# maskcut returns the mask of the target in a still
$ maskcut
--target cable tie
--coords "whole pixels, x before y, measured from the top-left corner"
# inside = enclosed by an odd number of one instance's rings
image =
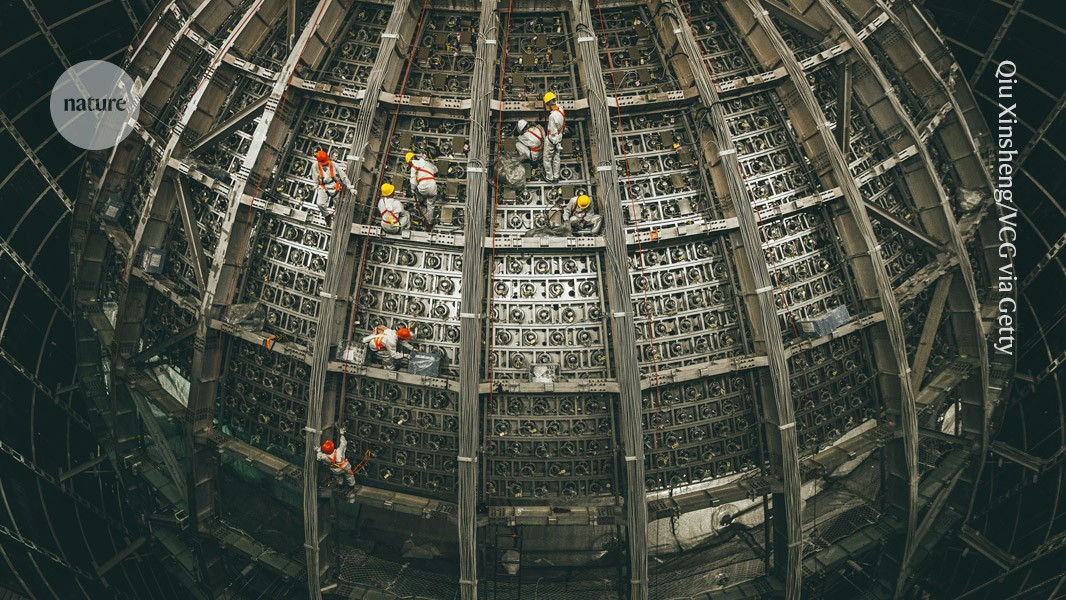
[[[593,36],[587,36],[583,37],[577,38],[577,42],[582,43],[595,41],[596,38]]]
[[[736,153],[736,151],[733,147],[728,149],[720,150],[719,152],[719,156],[722,156]]]
[[[398,39],[399,37],[397,33],[389,33],[384,32],[380,35],[384,39]]]
[[[336,299],[339,297],[338,296],[325,291],[320,290],[319,295],[321,297],[329,299]]]
[[[597,171],[600,172],[610,171],[614,169],[614,166],[609,164],[604,164],[606,165],[601,165],[597,166]]]
[[[463,456],[459,456],[458,455],[457,460],[461,462],[467,462],[471,463],[475,462],[475,458]]]
[[[460,315],[461,319],[468,319],[466,318],[474,319],[478,318],[478,314],[474,313],[465,312],[461,312]]]
[[[485,39],[484,42],[487,45],[496,45],[497,41],[496,39]]]
[[[773,289],[773,287],[771,286],[764,286],[766,287],[759,288],[755,290],[755,294],[760,294],[764,293]]]
[[[796,422],[794,421],[783,425],[779,425],[778,428],[779,430],[783,431],[790,428],[794,428],[796,424]]]
[[[680,28],[675,28],[674,30],[673,28],[673,33],[676,35],[680,34],[683,30]]]
[[[617,311],[619,312],[614,312],[613,311],[612,316],[616,318],[623,318],[626,316],[626,312],[622,311]]]
[[[637,457],[635,456],[625,456],[625,461],[628,462],[633,462],[637,461]]]
[[[469,173],[485,173],[486,169],[482,167],[470,166],[472,167],[467,167],[466,171]]]
[[[308,433],[322,433],[319,430],[306,426],[301,430]]]

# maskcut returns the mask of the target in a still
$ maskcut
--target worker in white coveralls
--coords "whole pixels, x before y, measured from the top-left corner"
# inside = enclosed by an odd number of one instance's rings
[[[405,159],[410,166],[410,186],[417,200],[425,203],[425,225],[431,227],[435,224],[436,214],[436,204],[438,191],[436,182],[437,166],[423,155],[417,155],[413,152],[406,152]]]
[[[561,145],[565,128],[565,113],[555,102],[557,97],[555,93],[548,91],[543,98],[544,108],[548,112],[547,133],[543,146],[543,166],[545,180],[553,183],[559,181],[561,166]]]
[[[384,232],[392,234],[396,234],[408,228],[410,224],[410,215],[406,210],[402,202],[393,196],[395,189],[391,183],[383,183],[380,189],[381,195],[378,204],[378,209],[381,220],[381,227]]]
[[[385,367],[389,369],[395,368],[397,360],[408,358],[409,355],[399,351],[397,347],[401,346],[410,351],[414,351],[414,347],[409,342],[411,335],[409,329],[405,328],[394,330],[379,324],[372,334],[366,336],[361,340],[367,344],[368,350],[376,355]]]
[[[602,216],[593,212],[591,199],[588,195],[582,194],[570,199],[563,210],[562,219],[572,235],[578,236],[585,235],[593,236],[599,234],[602,228]]]
[[[315,203],[318,209],[324,216],[327,226],[332,226],[332,218],[336,209],[336,202],[344,191],[351,188],[351,183],[346,174],[343,166],[332,161],[326,151],[320,149],[315,154],[317,170],[317,183],[315,199]]]
[[[338,488],[342,487],[347,483],[350,499],[354,498],[354,488],[356,484],[355,471],[346,456],[347,442],[344,434],[345,430],[342,426],[339,430],[339,442],[336,446],[332,439],[327,439],[322,445],[317,453],[317,460],[326,463],[329,467],[336,481]]]
[[[519,120],[515,129],[516,141],[516,148],[521,158],[529,161],[534,164],[540,160],[543,145],[545,137],[545,131],[541,126],[530,123],[524,120]]]

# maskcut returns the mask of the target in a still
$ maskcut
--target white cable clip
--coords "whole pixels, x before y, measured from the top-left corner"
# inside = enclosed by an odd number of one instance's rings
[[[724,149],[719,151],[719,156],[722,156],[736,153],[736,150],[733,148],[727,148],[729,149]]]
[[[779,425],[778,428],[779,430],[783,431],[790,428],[794,428],[796,424],[794,420],[793,422],[788,423],[783,425]]]
[[[577,38],[577,42],[582,43],[595,41],[596,38],[593,36],[584,36],[586,37],[581,37]]]
[[[614,169],[614,166],[610,164],[604,164],[606,165],[601,165],[597,166],[597,171],[600,172],[610,171]]]
[[[475,459],[471,457],[462,456],[458,456],[457,459],[460,462],[466,462],[471,463],[475,462]]]
[[[626,312],[622,311],[617,311],[619,312],[614,312],[613,311],[612,316],[616,318],[623,318],[626,316]]]
[[[322,431],[305,426],[302,430],[305,432],[309,433],[313,433],[320,434],[321,432]]]
[[[462,312],[460,314],[460,318],[463,319],[475,319],[479,317],[476,313]]]
[[[764,293],[773,289],[772,286],[764,286],[766,287],[759,288],[755,290],[755,294],[760,294]]]
[[[486,169],[482,167],[472,166],[469,167],[465,170],[469,173],[485,173]]]
[[[625,456],[625,461],[628,462],[633,462],[637,461],[637,457],[635,456]]]
[[[382,39],[398,39],[399,37],[397,33],[389,33],[383,32],[381,35]]]
[[[496,39],[485,39],[484,42],[487,45],[496,45],[497,41]]]

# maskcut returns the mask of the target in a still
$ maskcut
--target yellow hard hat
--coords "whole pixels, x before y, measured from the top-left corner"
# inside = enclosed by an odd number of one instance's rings
[[[547,104],[548,103],[554,101],[557,97],[554,92],[549,91],[543,95],[543,103]]]
[[[410,163],[411,162],[415,155],[415,153],[410,151],[406,153],[405,158],[405,162]]]
[[[395,189],[394,185],[390,183],[385,183],[381,185],[380,190],[383,196],[390,196],[394,193]]]
[[[579,209],[585,209],[589,207],[591,203],[591,198],[587,195],[582,194],[578,196],[576,204]]]

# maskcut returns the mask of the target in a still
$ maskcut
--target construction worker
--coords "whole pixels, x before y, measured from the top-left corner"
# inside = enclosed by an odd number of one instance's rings
[[[410,223],[410,215],[406,210],[402,202],[393,196],[395,189],[391,183],[383,183],[380,189],[381,195],[378,204],[378,208],[381,219],[381,227],[384,232],[392,234],[396,234],[409,227]]]
[[[423,155],[419,156],[410,151],[405,154],[405,160],[410,166],[410,186],[417,200],[425,203],[425,225],[431,227],[435,223],[436,211],[437,187],[436,181],[437,167]]]
[[[515,129],[516,141],[516,148],[519,154],[522,158],[535,164],[541,157],[541,152],[545,136],[544,130],[541,126],[529,123],[524,120],[519,120]]]
[[[354,488],[356,484],[355,473],[346,456],[347,442],[344,434],[346,429],[342,427],[339,430],[339,442],[336,446],[332,439],[327,439],[322,445],[317,453],[317,459],[327,464],[331,471],[339,488],[347,484],[350,500],[354,499]]]
[[[414,347],[407,341],[411,339],[411,334],[408,328],[401,328],[397,330],[387,328],[383,325],[378,325],[373,333],[362,338],[363,343],[367,343],[369,351],[375,353],[385,368],[395,369],[397,360],[408,358],[408,354],[398,351],[398,346],[402,346],[410,351],[414,351]]]
[[[543,97],[544,108],[548,112],[547,133],[543,146],[544,150],[542,155],[545,181],[554,183],[560,180],[561,144],[565,127],[565,113],[555,102],[557,95],[549,90]]]
[[[572,235],[578,236],[585,235],[595,236],[599,234],[602,228],[602,216],[593,213],[591,199],[588,195],[582,194],[570,199],[563,211],[562,219]]]
[[[328,227],[332,227],[332,218],[336,209],[336,201],[341,193],[350,188],[351,184],[342,165],[335,164],[330,158],[328,153],[320,148],[315,155],[317,166],[318,185],[316,189],[315,204],[322,213]],[[334,207],[330,208],[330,201],[334,201]]]

